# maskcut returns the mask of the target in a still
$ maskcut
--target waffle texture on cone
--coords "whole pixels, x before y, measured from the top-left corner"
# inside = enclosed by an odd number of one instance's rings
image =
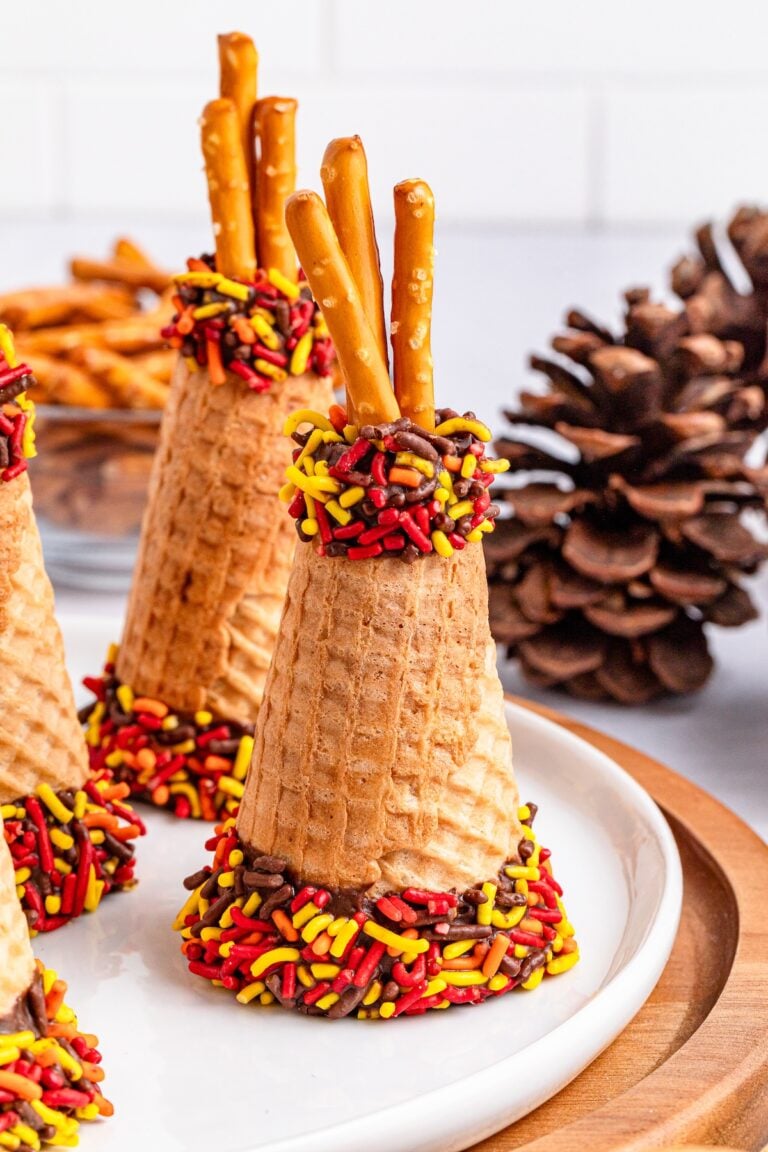
[[[88,761],[66,668],[61,634],[54,615],[53,592],[43,564],[39,535],[33,512],[28,476],[23,474],[0,486],[0,697],[3,702],[3,721],[0,731],[0,804],[33,792],[41,782],[55,789],[82,787],[88,773]]]
[[[219,717],[250,723],[260,704],[291,565],[295,535],[275,498],[291,455],[280,433],[287,412],[298,406],[329,403],[330,381],[313,375],[289,376],[260,395],[248,389],[241,378],[228,372],[222,385],[211,385],[207,367],[190,370],[186,360],[180,358],[163,424],[117,668],[118,678],[138,695],[158,699],[183,712],[209,710]]]
[[[49,1144],[70,1147],[77,1146],[79,1123],[113,1115],[112,1104],[101,1094],[101,1083],[104,1078],[97,1037],[79,1031],[76,1014],[64,1003],[67,985],[37,960],[25,990],[19,996],[11,1013],[0,1019],[0,1147],[16,1152],[38,1152],[43,1145]]]
[[[319,556],[312,547],[301,546],[297,553],[264,701],[257,724],[253,759],[238,820],[238,835],[253,848],[285,858],[296,874],[333,887],[382,888],[409,884],[441,890],[466,887],[479,877],[495,875],[501,862],[509,858],[521,836],[510,743],[487,620],[487,591],[482,549],[474,545],[448,558],[430,554],[411,566],[384,558],[351,562]]]
[[[34,960],[29,939],[28,926],[17,897],[13,864],[2,833],[2,823],[0,820],[0,1021],[11,1012],[17,1000],[29,988],[34,972]]]
[[[546,978],[566,972],[579,961],[578,946],[562,900],[562,889],[552,873],[549,850],[540,847],[530,826],[536,807],[528,804],[517,813],[521,834],[514,856],[502,864],[491,880],[461,890],[433,891],[413,886],[375,896],[358,889],[337,889],[301,882],[278,856],[258,854],[238,837],[234,819],[227,820],[205,846],[213,852],[213,862],[184,881],[190,893],[173,926],[183,936],[182,950],[191,973],[213,982],[234,994],[239,1004],[271,1004],[313,1015],[383,1019],[480,1002],[520,988],[533,990]]]

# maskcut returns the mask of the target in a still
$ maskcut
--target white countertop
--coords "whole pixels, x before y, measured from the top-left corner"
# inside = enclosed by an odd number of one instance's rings
[[[439,234],[433,342],[440,402],[462,406],[471,395],[471,406],[498,428],[503,425],[498,413],[531,378],[524,365],[531,350],[544,351],[566,308],[576,304],[609,323],[619,316],[621,289],[640,284],[663,285],[663,271],[685,248],[684,233],[610,234],[449,232]],[[552,706],[640,748],[710,790],[768,839],[768,572],[754,582],[754,592],[764,614],[762,619],[735,631],[711,629],[710,639],[717,666],[709,685],[695,697],[658,702],[634,709],[576,701],[565,695],[535,690],[523,683],[512,663],[501,664],[506,689]],[[0,225],[0,288],[47,281],[62,267],[64,254],[78,250],[96,255],[107,248],[110,238],[128,226],[103,221],[92,224]],[[210,243],[205,228],[157,226],[127,229],[159,258],[178,266],[185,255]],[[58,589],[58,610],[115,615],[122,613],[122,597]]]

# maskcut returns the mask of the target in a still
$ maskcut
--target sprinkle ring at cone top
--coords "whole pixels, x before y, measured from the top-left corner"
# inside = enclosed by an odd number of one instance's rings
[[[566,972],[579,961],[578,947],[562,901],[562,889],[552,874],[549,850],[540,847],[530,826],[536,806],[527,804],[518,813],[527,833],[519,846],[517,859],[503,864],[496,879],[463,892],[428,892],[411,888],[369,899],[363,891],[335,891],[294,881],[282,859],[258,855],[239,841],[232,818],[219,827],[205,846],[214,853],[213,863],[184,881],[191,893],[173,925],[183,938],[182,949],[191,972],[231,991],[239,1003],[279,1004],[285,1008],[332,1018],[385,1019],[463,1004],[477,1004],[520,987],[532,991],[545,978]]]

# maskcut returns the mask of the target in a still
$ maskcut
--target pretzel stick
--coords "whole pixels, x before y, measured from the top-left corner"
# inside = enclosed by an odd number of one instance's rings
[[[297,101],[291,98],[269,97],[257,102],[254,115],[254,128],[259,149],[256,167],[255,206],[254,215],[257,223],[258,249],[261,266],[266,269],[274,268],[294,282],[297,278],[296,257],[285,222],[285,201],[295,191],[296,179],[295,142],[295,120]]]
[[[400,413],[390,382],[386,366],[378,348],[376,338],[366,315],[354,280],[323,202],[314,192],[300,191],[290,197],[286,206],[286,222],[300,262],[316,300],[320,304],[340,361],[349,399],[361,424],[387,422],[397,419]]]
[[[240,32],[218,35],[218,45],[220,76],[220,97],[233,100],[237,113],[243,150],[251,195],[255,186],[255,156],[253,134],[253,116],[257,93],[258,54],[251,38]]]
[[[143,250],[143,249],[128,237],[120,237],[114,242],[113,249],[113,255],[116,259],[129,262],[147,268],[152,268],[157,270],[157,266],[154,262]]]
[[[118,258],[106,261],[101,261],[83,257],[74,257],[70,262],[70,271],[73,278],[79,281],[108,281],[123,285],[132,289],[148,288],[160,294],[170,283],[170,275],[157,268]]]
[[[430,187],[422,180],[407,180],[394,187],[395,216],[394,267],[392,286],[391,337],[393,349],[395,393],[403,415],[409,417],[427,430],[434,430],[434,400],[433,367],[430,343],[434,258],[434,199]]]
[[[238,115],[234,103],[228,99],[216,99],[205,106],[201,122],[201,136],[216,247],[217,270],[225,275],[244,280],[253,280],[256,268],[254,236],[250,202],[248,176],[241,141]]]
[[[383,285],[369,187],[366,155],[360,136],[331,140],[325,151],[321,171],[328,212],[357,286],[366,315],[374,333],[384,364],[388,367],[388,354],[383,302]]]

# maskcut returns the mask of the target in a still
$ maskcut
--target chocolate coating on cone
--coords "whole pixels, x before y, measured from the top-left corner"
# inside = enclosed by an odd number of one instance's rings
[[[21,1016],[20,1002],[31,985],[34,974],[34,960],[30,944],[28,926],[16,893],[13,865],[8,847],[4,838],[2,824],[0,819],[0,1031],[8,1032],[15,1030],[6,1024]]]
[[[290,457],[291,443],[281,435],[285,415],[299,407],[326,408],[330,399],[330,381],[311,375],[290,377],[259,396],[232,374],[219,388],[211,385],[205,367],[192,373],[180,359],[163,423],[117,668],[118,677],[138,694],[159,698],[178,711],[208,710],[239,722],[252,721],[260,703],[289,576],[295,540],[294,528],[277,498]]]
[[[402,888],[411,884],[439,891],[464,887],[494,875],[524,834],[517,817],[518,798],[512,767],[511,747],[488,622],[486,582],[482,549],[473,546],[447,560],[433,554],[408,567],[399,561],[380,558],[353,563],[321,557],[309,546],[298,549],[257,730],[253,759],[238,820],[238,835],[253,848],[283,857],[308,882],[337,887]]]
[[[33,792],[40,783],[49,783],[54,789],[79,788],[87,778],[87,755],[76,713],[71,684],[67,674],[61,633],[54,614],[53,591],[44,567],[39,534],[34,516],[28,475],[24,474],[7,484],[0,484],[0,697],[3,707],[3,720],[0,729],[0,804]]]

